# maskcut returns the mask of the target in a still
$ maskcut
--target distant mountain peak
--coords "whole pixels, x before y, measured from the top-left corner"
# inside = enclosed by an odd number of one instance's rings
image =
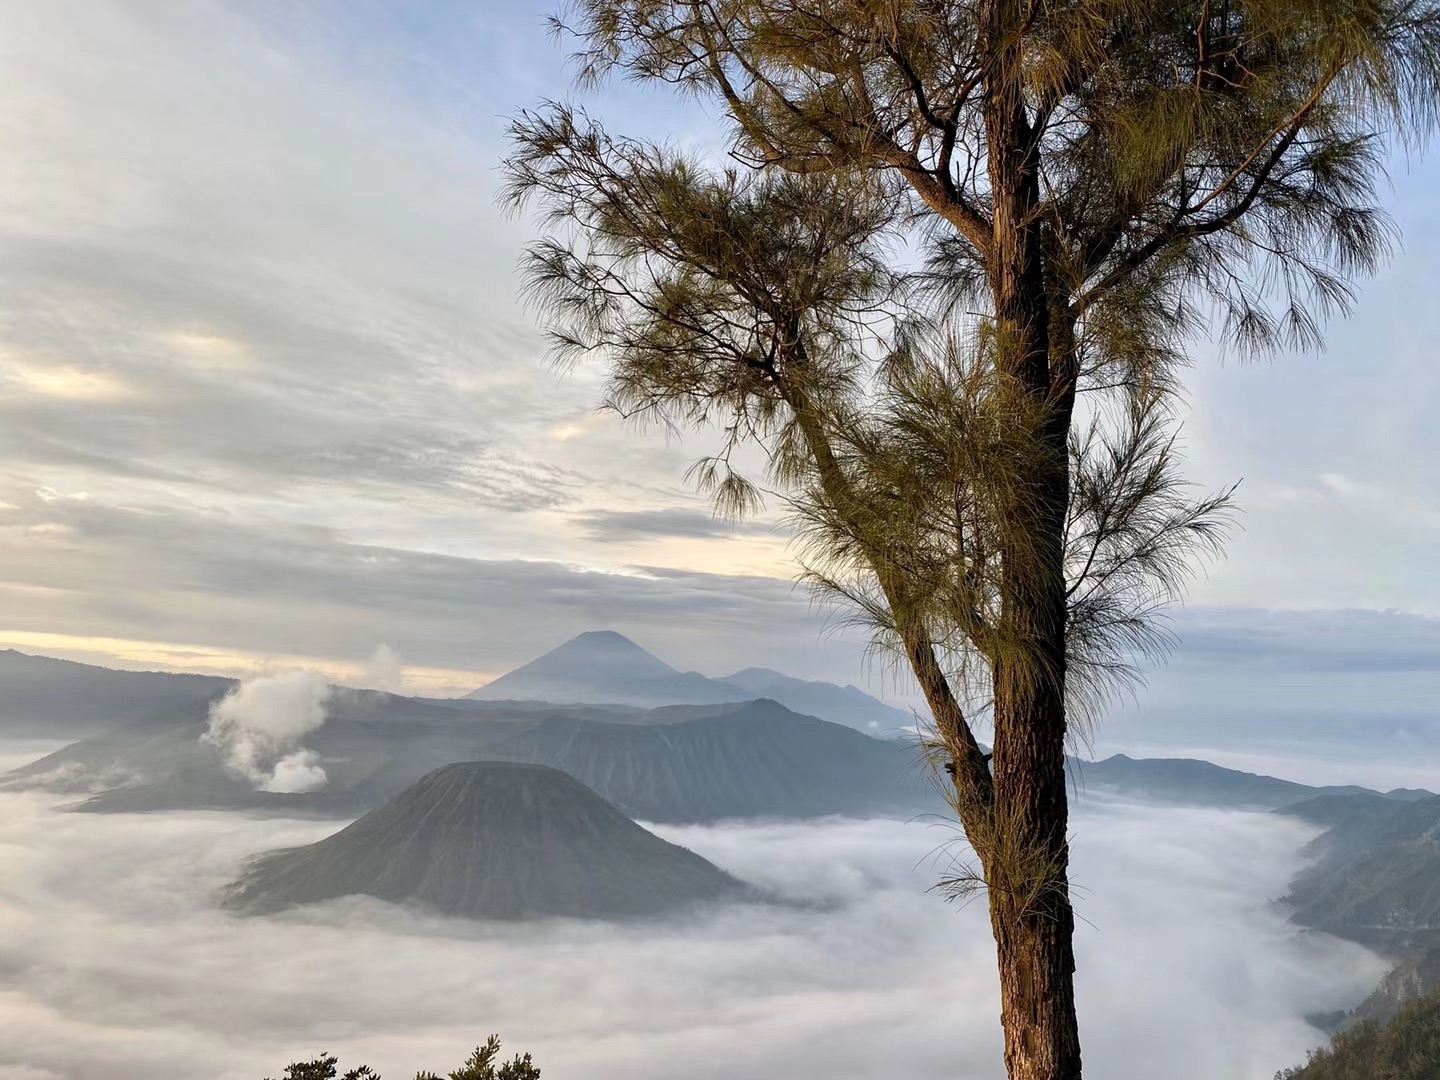
[[[663,686],[687,677],[623,635],[609,629],[582,633],[468,695],[477,699],[541,700],[563,702],[588,702],[607,701],[624,703],[626,699],[604,694],[605,687],[632,687]]]
[[[854,687],[796,679],[769,668],[751,667],[726,678],[713,678],[692,670],[681,671],[661,660],[636,643],[611,629],[584,632],[468,695],[473,700],[541,701],[562,704],[638,705],[649,709],[670,705],[727,704],[765,698],[796,712],[868,731],[888,734],[909,729],[913,720],[907,712],[893,708]]]
[[[549,651],[518,671],[539,664],[553,665],[559,663],[593,662],[642,664],[649,668],[674,673],[675,669],[629,638],[613,630],[585,631]]]
[[[641,651],[646,651],[634,641],[614,630],[593,630],[580,633],[561,646],[586,644],[622,646]]]

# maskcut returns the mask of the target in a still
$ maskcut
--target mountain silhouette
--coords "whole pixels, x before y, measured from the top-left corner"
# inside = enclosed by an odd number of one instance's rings
[[[748,668],[724,679],[676,669],[621,634],[611,631],[592,631],[581,634],[466,696],[477,701],[543,701],[561,704],[614,704],[647,707],[733,703],[769,697],[794,711],[876,734],[889,734],[913,727],[913,717],[853,687],[797,679],[766,668]]]

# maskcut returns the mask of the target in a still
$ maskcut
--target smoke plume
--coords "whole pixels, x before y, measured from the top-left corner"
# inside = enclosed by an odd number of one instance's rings
[[[379,644],[361,671],[362,686],[395,694],[404,693],[404,670],[399,654],[387,644]]]
[[[262,791],[292,793],[312,791],[324,786],[328,778],[317,754],[302,745],[304,738],[323,724],[332,690],[323,676],[315,672],[293,671],[264,675],[243,681],[210,708],[207,734],[203,737],[222,749],[227,769]]]

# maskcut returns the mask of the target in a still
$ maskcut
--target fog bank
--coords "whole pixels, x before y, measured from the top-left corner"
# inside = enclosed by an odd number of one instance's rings
[[[957,909],[929,890],[948,831],[919,822],[857,821],[658,829],[742,877],[792,898],[825,901],[819,909],[737,906],[643,927],[558,922],[489,928],[415,914],[356,898],[274,919],[240,919],[215,911],[209,898],[251,852],[328,836],[337,824],[213,814],[106,816],[60,813],[43,798],[0,794],[0,1079],[116,1080],[163,1075],[259,1080],[295,1059],[330,1049],[352,1064],[369,1062],[390,1080],[456,1065],[470,1046],[497,1030],[510,1048],[530,1050],[551,1080],[732,1080],[736,1075],[781,1080],[875,1080],[892,1077],[1000,1080],[998,998],[983,902]],[[1306,831],[1274,816],[1092,802],[1075,823],[1082,1014],[1088,1068],[1108,1080],[1266,1078],[1322,1039],[1300,1017],[1362,997],[1383,969],[1378,960],[1346,942],[1298,935],[1263,902],[1283,889]]]

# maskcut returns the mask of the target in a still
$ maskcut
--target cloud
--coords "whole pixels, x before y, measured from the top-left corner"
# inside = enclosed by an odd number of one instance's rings
[[[765,660],[817,678],[836,664],[849,682],[860,667],[859,643],[824,637],[825,619],[789,581],[641,566],[601,573],[555,560],[479,558],[361,542],[341,531],[282,520],[251,522],[228,513],[165,505],[113,505],[97,499],[51,498],[16,492],[19,510],[0,513],[0,556],[9,576],[41,586],[6,597],[12,627],[41,632],[144,640],[160,625],[176,640],[289,656],[316,656],[362,663],[382,640],[414,663],[498,674],[583,631],[611,625],[688,666],[728,672]]]
[[[0,456],[10,473],[42,483],[82,475],[109,492],[163,494],[171,501],[283,503],[314,518],[377,513],[405,495],[408,509],[480,521],[557,506],[595,472],[571,467],[594,457],[594,438],[621,441],[616,423],[547,458],[540,433],[591,409],[598,396],[587,378],[557,379],[541,360],[542,340],[515,300],[514,266],[525,232],[493,206],[497,120],[480,129],[452,126],[389,85],[357,78],[312,42],[284,39],[245,6],[199,0],[171,18],[153,18],[129,3],[6,4],[7,47],[0,55],[0,87],[7,103],[0,125],[18,148],[6,161],[6,203],[0,210],[4,335],[0,342]],[[622,448],[602,458],[633,474],[646,457]]]
[[[1316,610],[1286,611],[1213,607],[1178,611],[1173,622],[1186,663],[1219,662],[1230,668],[1262,668],[1309,672],[1361,671],[1376,673],[1407,672],[1440,672],[1440,618],[1392,610]]]
[[[320,839],[334,823],[217,815],[67,815],[30,796],[0,794],[0,841],[7,867],[0,886],[0,1075],[92,1080],[200,1073],[221,1080],[255,1080],[325,1048],[394,1076],[455,1063],[491,1029],[536,1056],[548,1076],[572,1080],[721,1080],[738,1075],[865,1080],[884,1075],[1000,1080],[997,985],[983,903],[957,909],[928,889],[940,870],[934,855],[949,834],[917,822],[851,821],[666,829],[663,833],[748,879],[795,897],[828,901],[821,910],[739,905],[642,927],[575,923],[487,926],[442,920],[355,898],[273,919],[228,917],[211,905],[213,894],[252,852]],[[1087,1068],[1114,1080],[1269,1076],[1322,1039],[1301,1016],[1362,997],[1384,966],[1357,946],[1294,932],[1264,901],[1281,891],[1308,831],[1276,817],[1092,802],[1076,823],[1076,878],[1083,890],[1078,947]]]
[[[611,543],[660,537],[678,537],[690,539],[720,539],[732,537],[739,533],[768,535],[774,531],[772,526],[754,522],[737,523],[716,517],[713,513],[676,507],[643,511],[597,510],[579,515],[579,521],[586,534],[599,541]]]
[[[313,672],[297,671],[263,675],[242,681],[210,707],[205,739],[221,749],[227,769],[262,791],[292,793],[312,791],[324,786],[328,778],[317,754],[301,745],[303,738],[323,725],[332,690],[323,676]]]
[[[539,10],[490,11],[479,23],[469,13],[437,9],[423,19],[396,19],[382,5],[318,4],[287,14],[274,6],[198,1],[164,18],[131,3],[2,0],[7,40],[0,46],[0,131],[17,150],[2,163],[5,204],[0,205],[0,544],[49,538],[24,567],[8,563],[4,590],[61,590],[120,635],[139,640],[157,637],[150,614],[161,604],[134,577],[97,573],[114,547],[164,594],[174,591],[164,555],[146,552],[138,533],[173,530],[163,546],[189,564],[223,561],[217,528],[300,557],[281,574],[317,576],[307,591],[325,590],[323,561],[308,564],[296,547],[321,547],[341,536],[352,550],[381,553],[374,571],[449,559],[455,568],[482,562],[507,598],[529,586],[532,564],[630,574],[624,551],[575,523],[619,505],[696,504],[679,479],[696,450],[597,413],[599,372],[582,370],[561,378],[545,363],[543,338],[517,300],[513,269],[529,230],[494,205],[495,163],[503,148],[503,112],[529,102],[551,81],[559,54],[546,44]],[[235,634],[230,583],[196,577],[184,619],[188,640],[202,649]],[[68,526],[33,506],[35,490],[89,494],[104,511]],[[339,636],[307,650],[361,661],[389,633],[367,623],[365,650]],[[681,527],[646,558],[693,565]],[[17,614],[10,630],[49,630]],[[412,638],[396,643],[423,665]]]
[[[1118,704],[1099,727],[1096,751],[1168,756],[1197,756],[1315,783],[1360,783],[1381,788],[1428,785],[1440,764],[1440,716],[1433,705],[1440,696],[1440,619],[1393,611],[1335,610],[1288,611],[1196,607],[1176,612],[1172,624],[1178,644],[1170,661],[1150,671],[1147,685],[1134,701]]]

